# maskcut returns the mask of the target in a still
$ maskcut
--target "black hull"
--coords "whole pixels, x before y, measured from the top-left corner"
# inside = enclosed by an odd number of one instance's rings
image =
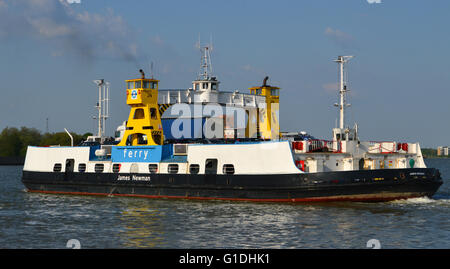
[[[439,171],[433,168],[416,168],[412,169],[389,169],[293,174],[267,175],[202,175],[180,174],[128,174],[106,173],[58,173],[23,171],[22,180],[28,191],[33,192],[91,195],[116,196],[131,196],[153,198],[213,199],[222,200],[281,202],[343,201],[386,201],[426,196],[431,197],[438,189],[442,183]]]

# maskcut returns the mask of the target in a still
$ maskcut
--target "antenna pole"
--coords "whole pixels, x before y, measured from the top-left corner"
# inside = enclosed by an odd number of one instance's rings
[[[151,78],[153,79],[154,78],[153,65],[153,60],[150,65]]]
[[[198,78],[198,79],[207,80],[211,77],[212,73],[211,54],[212,46],[213,45],[209,44],[202,47],[201,46],[199,42],[199,47],[202,55],[201,56],[201,65],[200,72]]]
[[[106,121],[109,116],[109,87],[110,83],[109,82],[105,82],[103,86],[104,88],[105,93],[103,98],[104,102],[103,104],[104,108],[103,120],[102,133],[105,134],[106,130]]]
[[[345,98],[344,79],[344,65],[344,61],[343,57],[340,57],[339,67],[340,75],[339,89],[340,99],[340,128],[343,129],[344,127],[344,122],[345,112],[344,114],[345,106]]]
[[[339,107],[340,115],[339,129],[344,129],[345,125],[345,107],[347,106],[346,102],[346,98],[347,87],[346,83],[344,79],[344,64],[349,61],[348,60],[352,58],[354,56],[338,56],[338,60],[333,60],[339,64],[339,89],[340,101],[339,105],[336,105]]]
[[[107,116],[103,114],[105,114],[107,107],[105,100],[106,100],[106,92],[104,79],[100,79],[98,80],[94,80],[94,83],[97,84],[99,91],[99,99],[96,107],[98,110],[98,118],[97,116],[98,124],[98,134],[97,132],[98,137],[101,137],[104,132],[103,128],[104,126],[104,121]],[[103,90],[103,95],[102,93]]]
[[[102,87],[103,81],[101,81],[101,82],[98,86],[99,90],[99,94],[98,109],[98,136],[101,137],[102,131],[102,97]]]

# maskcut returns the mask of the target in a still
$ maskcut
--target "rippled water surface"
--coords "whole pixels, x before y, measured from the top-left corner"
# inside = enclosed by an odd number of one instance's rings
[[[440,168],[444,183],[434,197],[403,200],[385,203],[355,203],[351,202],[291,204],[234,202],[214,201],[157,200],[135,198],[100,197],[37,194],[25,192],[21,180],[21,166],[0,166],[0,248],[65,248],[69,239],[77,239],[83,248],[366,248],[367,240],[378,239],[382,248],[450,248],[450,159],[426,159],[427,166]]]

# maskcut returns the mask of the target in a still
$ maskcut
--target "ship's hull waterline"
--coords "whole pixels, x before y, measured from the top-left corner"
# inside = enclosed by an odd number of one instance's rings
[[[116,196],[123,196],[153,198],[194,199],[203,200],[220,200],[266,202],[314,202],[337,201],[357,201],[370,202],[387,201],[427,196],[433,196],[442,183],[439,171],[433,168],[414,168],[410,169],[388,169],[292,174],[254,175],[202,175],[180,174],[147,174],[103,173],[78,173],[74,172],[66,173],[23,171],[22,181],[29,192],[83,195]]]

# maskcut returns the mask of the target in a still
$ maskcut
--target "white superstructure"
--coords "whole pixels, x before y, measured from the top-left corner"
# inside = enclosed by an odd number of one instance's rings
[[[426,166],[424,162],[419,143],[409,143],[398,141],[360,141],[358,134],[358,127],[356,123],[353,128],[346,126],[345,119],[345,109],[351,105],[347,103],[346,97],[347,91],[346,67],[345,64],[354,56],[338,56],[338,60],[334,60],[339,64],[339,102],[334,105],[339,108],[339,126],[332,129],[332,140],[306,139],[295,139],[295,136],[300,137],[301,133],[295,134],[289,133],[285,138],[291,141],[292,148],[297,166],[302,170],[306,172],[317,172],[340,171],[384,169],[419,168],[425,168]]]
[[[104,159],[93,156],[91,147],[28,147],[23,171],[58,172],[114,173],[171,174],[228,174],[232,175],[265,174],[298,174],[303,172],[296,167],[292,156],[289,141],[269,141],[256,143],[220,144],[182,144],[166,145],[173,148],[173,153],[157,160],[149,158],[155,148],[143,147],[127,147],[115,157],[123,159]],[[177,147],[182,147],[181,151]]]

